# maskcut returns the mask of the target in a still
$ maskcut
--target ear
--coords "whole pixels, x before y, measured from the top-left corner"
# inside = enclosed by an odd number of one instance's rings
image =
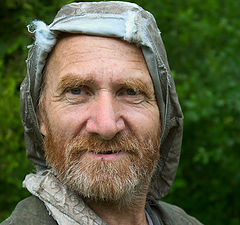
[[[40,133],[45,136],[46,134],[46,126],[42,118],[41,119],[40,117],[39,122]]]
[[[46,126],[46,113],[43,109],[45,100],[45,97],[42,92],[39,102],[39,107],[36,114],[38,123],[39,125],[40,133],[44,136],[46,136],[47,131]]]
[[[41,134],[44,136],[46,135],[46,126],[44,122],[43,123],[42,118],[39,122],[39,126]]]
[[[44,119],[45,115],[44,117],[43,113],[38,112],[37,114],[37,118],[39,126],[40,132],[43,136],[46,136],[47,131],[46,126],[46,122],[45,122],[46,120]]]

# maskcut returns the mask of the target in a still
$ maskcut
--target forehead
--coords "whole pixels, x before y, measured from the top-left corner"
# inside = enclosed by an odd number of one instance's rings
[[[54,74],[61,78],[67,74],[78,74],[82,76],[88,75],[95,76],[96,79],[106,74],[114,76],[117,78],[124,78],[126,79],[130,76],[139,76],[148,82],[151,80],[145,60],[143,55],[141,49],[132,44],[126,42],[116,38],[112,38],[96,36],[81,35],[69,35],[64,37],[59,40],[49,58],[47,68],[47,72],[48,76]]]
[[[91,52],[95,50],[95,48],[105,48],[109,50],[112,50],[112,52],[123,54],[128,53],[135,56],[136,57],[143,56],[140,48],[136,47],[136,45],[127,42],[119,39],[117,38],[106,37],[100,36],[94,36],[79,34],[63,34],[59,41],[57,43],[54,49],[53,54],[57,52],[59,53],[60,52],[64,53],[74,49],[77,50],[81,51],[82,48],[83,52],[85,50],[91,51]],[[82,47],[80,48],[77,47]],[[126,54],[125,57],[127,56]]]

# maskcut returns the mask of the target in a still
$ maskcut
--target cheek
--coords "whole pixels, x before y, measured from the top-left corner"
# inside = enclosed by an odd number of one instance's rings
[[[63,133],[65,137],[66,136],[69,137],[73,137],[78,134],[79,131],[81,130],[85,123],[84,124],[84,120],[85,116],[83,112],[78,110],[67,110],[55,109],[51,114],[50,118],[50,122],[52,129],[59,133]]]
[[[155,107],[151,107],[147,108],[147,107],[136,109],[129,109],[124,112],[124,117],[131,130],[135,133],[141,135],[153,134],[157,132],[160,125],[159,111],[157,106],[153,106]]]
[[[83,133],[88,120],[91,116],[91,112],[88,106],[81,107],[77,106],[72,106],[66,107],[56,106],[49,109],[49,119],[51,127],[53,130],[60,134],[60,133],[66,137],[74,137],[80,133]],[[141,107],[143,106],[127,106],[121,104],[118,108],[118,113],[117,117],[122,117],[126,125],[126,127],[137,135],[142,136],[149,134],[153,134],[156,133],[160,125],[159,115],[159,111],[157,105],[152,105]]]

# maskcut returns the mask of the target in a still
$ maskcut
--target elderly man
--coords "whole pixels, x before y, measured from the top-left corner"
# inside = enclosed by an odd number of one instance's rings
[[[177,207],[158,200],[167,194],[175,176],[180,153],[182,133],[182,115],[161,37],[153,16],[135,4],[123,2],[87,2],[85,3],[73,3],[63,7],[49,26],[40,21],[34,21],[28,29],[35,34],[35,42],[30,48],[27,64],[27,75],[21,86],[21,114],[24,127],[28,158],[34,163],[37,173],[27,175],[23,184],[33,196],[20,202],[10,217],[1,224],[22,224],[43,225],[58,224],[62,225],[91,224],[143,224],[155,225],[166,224],[201,224],[196,220]]]

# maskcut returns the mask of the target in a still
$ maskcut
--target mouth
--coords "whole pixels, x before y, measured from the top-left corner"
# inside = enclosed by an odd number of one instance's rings
[[[113,161],[118,159],[123,153],[122,151],[108,151],[100,152],[96,153],[92,151],[88,152],[87,151],[88,156],[89,156],[94,159],[96,160],[105,161]]]
[[[105,152],[101,152],[97,153],[93,152],[92,153],[96,154],[105,155],[106,154],[107,155],[112,154],[116,154],[122,152],[120,151],[107,151]]]

